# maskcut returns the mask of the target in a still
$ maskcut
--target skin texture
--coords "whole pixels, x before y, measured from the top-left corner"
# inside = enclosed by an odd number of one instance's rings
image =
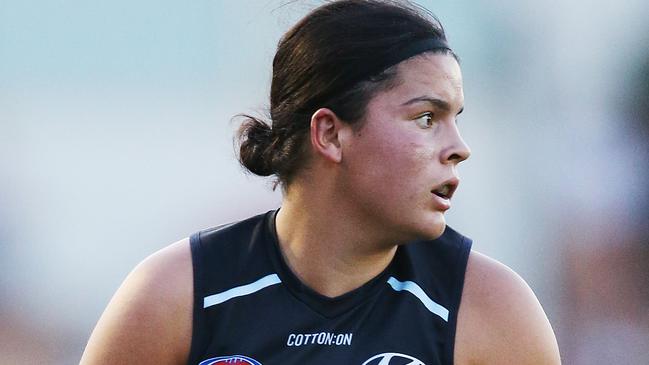
[[[529,364],[560,364],[559,349],[551,326],[537,298],[523,279],[508,267],[486,256],[474,251],[469,258],[462,300],[458,318],[455,353],[455,363],[465,365],[498,364],[524,365]]]
[[[436,207],[434,201],[436,197],[430,190],[443,183],[457,178],[456,166],[470,156],[469,148],[460,136],[456,121],[457,116],[464,107],[461,72],[459,66],[453,57],[444,55],[422,55],[406,61],[398,66],[398,86],[374,96],[368,105],[363,128],[357,134],[346,130],[342,137],[344,153],[339,184],[351,201],[350,206],[356,206],[364,217],[363,223],[374,228],[388,244],[401,243],[417,238],[436,238],[443,232],[445,225],[444,211]],[[438,100],[447,104],[447,109],[441,108],[424,99]]]
[[[167,247],[144,260],[130,273],[109,303],[93,332],[82,357],[80,364],[186,364],[191,338],[193,294],[193,277],[190,251],[188,238]]]
[[[310,149],[307,166],[286,189],[282,206],[277,216],[277,231],[281,250],[290,268],[305,284],[323,295],[335,297],[361,286],[385,269],[394,256],[398,244],[417,238],[436,238],[444,231],[446,206],[440,204],[432,190],[445,183],[457,181],[457,164],[469,157],[470,151],[460,136],[456,121],[457,114],[463,109],[462,79],[459,66],[453,56],[424,54],[398,64],[398,82],[395,87],[378,93],[369,102],[362,128],[354,129],[326,108],[317,110],[311,118]],[[192,268],[188,240],[183,240],[149,257],[131,273],[108,306],[92,335],[81,364],[184,364],[187,358],[191,339],[192,289]],[[560,364],[556,340],[541,306],[527,284],[509,268],[477,252],[471,252],[458,321],[455,351],[455,364],[469,365],[538,364]]]

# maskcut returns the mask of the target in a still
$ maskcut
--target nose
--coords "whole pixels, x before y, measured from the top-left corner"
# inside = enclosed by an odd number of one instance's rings
[[[459,130],[455,121],[454,120],[451,124],[447,138],[448,142],[441,155],[442,163],[450,163],[457,164],[469,158],[471,154],[470,147],[466,143],[460,134]]]

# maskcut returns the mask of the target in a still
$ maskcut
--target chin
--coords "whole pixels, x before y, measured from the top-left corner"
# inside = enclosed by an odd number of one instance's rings
[[[433,240],[439,238],[443,233],[446,227],[446,222],[443,215],[440,217],[435,217],[434,219],[430,220],[423,221],[422,224],[417,231],[416,239],[429,240]]]
[[[430,230],[430,234],[427,238],[427,239],[432,240],[439,238],[443,233],[446,227],[446,222],[436,224],[433,228],[432,226]]]

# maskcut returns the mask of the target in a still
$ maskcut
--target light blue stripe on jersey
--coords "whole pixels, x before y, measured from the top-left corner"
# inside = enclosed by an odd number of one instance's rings
[[[387,282],[395,291],[404,291],[404,290],[409,292],[419,299],[430,312],[437,315],[443,319],[444,321],[448,322],[449,311],[444,307],[432,300],[423,290],[420,286],[415,283],[411,281],[400,281],[394,278],[395,277],[390,277]]]
[[[204,308],[219,304],[231,299],[251,294],[270,286],[281,283],[281,281],[277,274],[270,274],[252,283],[245,285],[232,288],[220,293],[208,296],[204,298]]]

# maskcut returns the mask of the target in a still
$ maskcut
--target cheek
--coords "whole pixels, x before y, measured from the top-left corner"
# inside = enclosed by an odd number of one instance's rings
[[[403,173],[408,172],[407,177],[414,178],[422,174],[425,174],[429,167],[435,152],[431,145],[421,141],[416,141],[416,138],[410,138],[403,141],[391,141],[383,150],[381,158],[385,161],[390,163],[392,167],[399,170]]]
[[[358,177],[363,179],[365,184],[371,184],[376,194],[383,194],[383,199],[390,199],[390,195],[402,197],[418,194],[416,187],[421,186],[429,179],[433,152],[430,147],[419,143],[398,141],[394,139],[389,139],[376,144],[363,155],[356,165]]]
[[[377,178],[390,179],[399,173],[412,169],[416,159],[413,155],[413,151],[418,147],[412,143],[403,142],[393,139],[375,139],[367,143],[359,154],[358,169]]]

